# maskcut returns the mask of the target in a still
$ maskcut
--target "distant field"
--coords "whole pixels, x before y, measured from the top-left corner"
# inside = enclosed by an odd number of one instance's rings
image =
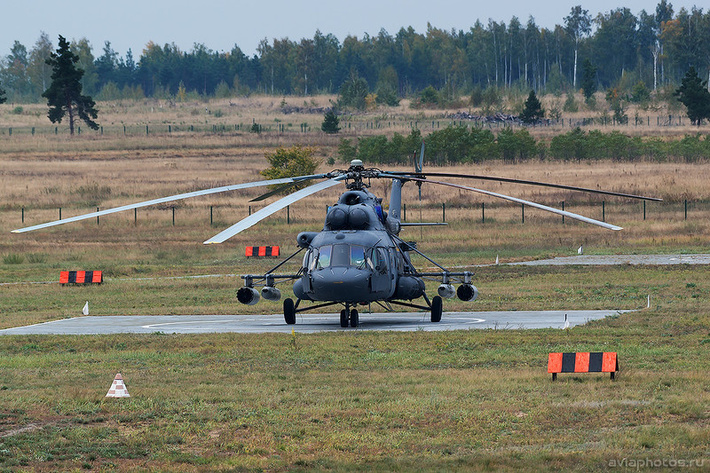
[[[602,309],[643,309],[650,294],[652,307],[567,330],[366,333],[354,330],[323,334],[256,335],[13,336],[0,339],[0,471],[521,471],[605,471],[618,465],[632,470],[641,460],[692,463],[691,472],[710,466],[710,388],[707,349],[710,344],[710,268],[685,266],[670,267],[488,267],[475,269],[481,299],[475,303],[445,302],[445,310]],[[180,104],[167,110],[156,103],[120,104],[102,120],[108,125],[133,127],[199,119],[210,125],[218,108],[224,121],[294,123],[295,133],[255,135],[244,131],[98,136],[0,135],[0,328],[78,316],[85,300],[91,300],[92,315],[281,312],[278,303],[238,306],[235,296],[239,278],[172,279],[187,275],[263,272],[276,262],[245,259],[245,245],[280,245],[285,255],[294,249],[298,231],[321,229],[326,208],[339,196],[337,188],[277,214],[221,245],[206,247],[200,243],[264,204],[250,204],[258,189],[174,204],[175,224],[171,204],[26,234],[10,234],[16,228],[28,225],[72,215],[191,190],[257,179],[266,162],[263,153],[281,145],[315,145],[323,162],[334,155],[339,139],[314,132],[298,134],[298,123],[307,119],[319,126],[322,116],[288,117],[278,113],[279,99],[253,98],[227,103]],[[665,203],[643,204],[529,187],[475,182],[469,184],[555,206],[564,201],[568,210],[624,226],[620,233],[599,229],[526,208],[523,224],[521,207],[462,192],[424,186],[420,205],[415,185],[404,186],[408,221],[440,221],[446,215],[448,227],[404,230],[425,252],[450,267],[574,254],[582,243],[587,254],[710,253],[710,171],[706,163],[529,163],[513,165],[493,162],[478,166],[437,169],[531,179],[659,196]],[[618,351],[622,372],[615,383],[601,375],[563,375],[553,384],[545,370],[550,351]],[[64,269],[104,269],[108,281],[100,287],[62,287],[53,282]],[[42,106],[28,106],[29,115],[9,115],[5,104],[0,107],[0,127],[41,124]],[[112,401],[103,398],[117,372],[125,377],[132,398]],[[388,184],[375,182],[372,191],[388,200]],[[415,118],[406,110],[400,121]]]

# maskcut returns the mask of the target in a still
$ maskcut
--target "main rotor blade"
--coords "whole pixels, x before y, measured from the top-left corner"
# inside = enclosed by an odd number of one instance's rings
[[[104,210],[81,215],[64,219],[14,230],[11,233],[22,233],[82,220],[106,215],[127,210],[145,207],[153,205],[205,195],[261,186],[289,183],[299,179],[303,180],[308,179],[312,179],[325,177],[325,174],[309,176],[302,176],[291,178],[284,178],[252,182],[213,188],[170,196]]]
[[[564,211],[537,203],[485,190],[439,181],[434,181],[426,179],[412,178],[411,180],[452,187],[471,191],[527,205],[536,208],[557,214],[612,230],[618,231],[624,228],[610,224],[567,211]]]
[[[263,194],[249,201],[252,202],[257,202],[262,201],[272,196],[280,193],[300,184],[305,181],[321,177],[325,177],[322,175],[318,175],[316,176],[310,176],[293,181],[279,186],[273,190]]]
[[[221,243],[244,230],[252,226],[265,218],[299,200],[320,191],[334,186],[340,183],[340,181],[346,179],[347,175],[343,175],[310,186],[295,192],[263,208],[204,242],[204,244],[216,244]]]
[[[474,175],[451,173],[427,172],[415,177],[428,176],[476,179],[520,184],[533,185],[585,192],[593,193],[637,199],[652,201],[661,201],[664,199],[642,196],[631,194],[609,191],[550,183],[512,178],[497,177],[481,175]],[[411,175],[411,173],[401,172],[387,172],[383,174],[390,174],[402,177]]]

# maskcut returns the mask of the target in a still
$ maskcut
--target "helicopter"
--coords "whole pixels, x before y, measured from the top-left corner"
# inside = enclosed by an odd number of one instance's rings
[[[358,306],[369,306],[374,303],[391,312],[395,306],[418,309],[430,313],[431,323],[441,322],[444,299],[456,297],[465,302],[475,301],[479,292],[473,282],[473,273],[469,271],[450,271],[419,250],[415,242],[405,240],[399,235],[403,228],[411,226],[438,225],[443,223],[405,223],[401,217],[403,185],[411,181],[420,188],[424,183],[470,191],[526,205],[615,231],[621,227],[570,212],[510,196],[433,178],[464,178],[540,186],[654,201],[661,199],[630,194],[527,180],[479,175],[436,172],[423,172],[424,143],[413,172],[395,172],[365,167],[359,159],[352,160],[347,169],[317,174],[265,180],[218,187],[160,198],[90,213],[14,230],[13,233],[23,233],[109,214],[199,196],[270,185],[276,188],[252,200],[259,201],[315,180],[322,180],[287,195],[259,210],[209,239],[203,244],[219,244],[291,204],[321,191],[345,183],[345,189],[335,204],[328,208],[322,230],[318,232],[300,232],[296,238],[298,249],[273,268],[263,274],[243,274],[244,286],[237,290],[237,299],[241,304],[254,305],[261,299],[278,302],[282,295],[277,283],[292,281],[295,300],[287,297],[282,304],[285,324],[294,325],[298,313],[333,306],[342,306],[340,313],[340,327],[356,327],[360,324]],[[385,210],[381,199],[369,191],[371,180],[386,179],[391,181],[389,208]],[[278,274],[277,270],[305,250],[301,266],[296,273]],[[412,262],[411,253],[419,255],[436,267],[438,271],[420,272]],[[425,278],[439,282],[436,295],[430,299],[426,292]],[[301,303],[311,303],[306,307],[301,307]]]

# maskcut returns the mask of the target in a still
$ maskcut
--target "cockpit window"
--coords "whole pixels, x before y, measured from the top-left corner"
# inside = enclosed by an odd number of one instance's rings
[[[330,245],[326,245],[328,246],[323,246],[319,248],[318,253],[317,269],[321,269],[330,266],[331,260],[332,251],[333,247]]]
[[[359,245],[337,244],[335,245],[329,245],[321,246],[317,251],[317,260],[315,254],[311,259],[310,269],[322,269],[330,266],[337,267],[347,267],[351,266],[356,267],[361,267],[366,263],[365,251],[365,247]]]

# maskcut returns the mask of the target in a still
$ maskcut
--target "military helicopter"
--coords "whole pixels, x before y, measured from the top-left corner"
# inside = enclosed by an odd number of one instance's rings
[[[155,199],[14,230],[13,233],[22,233],[137,208],[199,196],[262,186],[279,186],[253,200],[259,201],[313,180],[324,180],[296,191],[270,204],[204,242],[209,245],[221,243],[289,205],[318,192],[344,183],[346,188],[336,203],[328,208],[322,232],[302,232],[297,235],[298,250],[264,274],[243,274],[244,286],[237,291],[237,299],[241,304],[254,305],[262,298],[273,301],[281,300],[281,292],[275,285],[280,282],[293,281],[293,292],[297,301],[287,297],[283,303],[283,314],[286,324],[296,324],[296,313],[332,306],[342,306],[340,313],[340,327],[357,327],[360,323],[357,307],[377,304],[390,311],[393,305],[429,311],[431,323],[441,322],[444,298],[458,297],[461,301],[475,301],[479,292],[472,282],[473,272],[452,272],[421,252],[415,242],[406,241],[399,236],[403,227],[419,225],[434,225],[438,223],[406,223],[401,220],[402,186],[411,181],[421,188],[422,184],[440,185],[479,193],[523,204],[616,231],[621,227],[533,202],[477,188],[431,179],[440,177],[473,179],[534,185],[653,201],[662,200],[651,197],[526,180],[481,175],[429,172],[422,172],[424,150],[423,146],[413,172],[391,172],[373,168],[365,168],[361,160],[353,160],[347,169],[318,174],[267,180],[218,187]],[[388,212],[383,209],[382,200],[368,190],[373,179],[391,179],[391,192]],[[279,275],[276,271],[304,250],[302,266],[296,273]],[[440,270],[432,272],[419,272],[411,261],[411,252],[424,258]],[[436,296],[429,299],[425,290],[425,278],[440,281]],[[301,307],[302,302],[313,303],[307,307]],[[260,292],[254,286],[262,286]]]

